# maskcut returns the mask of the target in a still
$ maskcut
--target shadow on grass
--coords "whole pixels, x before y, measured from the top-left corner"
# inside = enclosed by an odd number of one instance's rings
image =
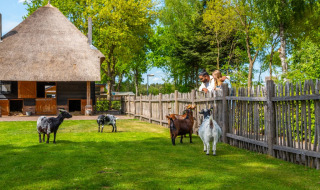
[[[155,137],[140,140],[108,141],[84,141],[58,140],[56,144],[39,143],[28,146],[0,145],[0,185],[6,189],[30,189],[34,188],[47,189],[97,189],[111,187],[118,189],[179,189],[177,188],[188,189],[200,188],[204,189],[221,188],[231,188],[242,189],[246,188],[265,189],[281,188],[286,189],[293,187],[297,189],[306,188],[305,184],[300,183],[296,179],[299,171],[288,172],[286,168],[279,167],[279,163],[285,163],[281,161],[275,161],[264,156],[237,149],[228,145],[219,143],[217,149],[217,156],[207,156],[202,150],[202,141],[198,138],[194,138],[194,143],[186,142],[172,146],[169,138]]]

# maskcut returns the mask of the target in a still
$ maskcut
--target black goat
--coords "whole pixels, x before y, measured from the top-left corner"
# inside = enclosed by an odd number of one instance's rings
[[[50,133],[54,132],[54,139],[53,143],[57,143],[55,142],[56,136],[56,134],[60,125],[66,117],[67,118],[71,118],[72,116],[71,114],[64,110],[58,110],[60,111],[59,115],[55,118],[54,117],[50,117],[48,118],[44,116],[40,116],[37,121],[37,130],[39,134],[39,143],[41,143],[41,134],[43,134],[43,143],[45,140],[45,134],[47,134],[47,143],[49,143]]]
[[[101,126],[101,134],[103,131],[104,125],[112,125],[113,129],[112,132],[117,132],[116,122],[117,118],[115,116],[107,114],[108,115],[99,115],[97,119],[98,127],[98,132],[100,132],[100,124]]]

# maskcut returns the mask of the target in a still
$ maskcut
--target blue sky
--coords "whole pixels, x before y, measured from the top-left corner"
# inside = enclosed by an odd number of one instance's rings
[[[8,32],[16,26],[23,21],[23,16],[27,15],[26,6],[22,3],[26,0],[0,0],[0,12],[2,15],[2,35],[6,34]],[[149,77],[149,84],[156,83],[163,83],[165,78],[166,80],[168,77],[161,69],[157,68],[153,68],[150,70],[146,72],[148,73],[144,74],[143,73],[144,83],[147,83],[147,74],[153,74],[156,76],[152,77]],[[255,69],[259,69],[260,66],[258,62],[256,63],[255,64]],[[268,72],[266,72],[262,74],[262,78],[264,79],[264,77],[268,75]],[[255,81],[259,77],[257,73],[254,79]]]

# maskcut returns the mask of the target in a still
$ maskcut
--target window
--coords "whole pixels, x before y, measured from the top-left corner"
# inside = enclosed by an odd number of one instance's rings
[[[0,94],[10,94],[11,92],[11,82],[4,81],[0,81]]]

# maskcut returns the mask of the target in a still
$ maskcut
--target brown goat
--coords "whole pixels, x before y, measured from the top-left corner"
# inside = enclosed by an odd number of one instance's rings
[[[187,112],[186,114],[185,110],[183,115],[173,114],[169,114],[167,118],[168,118],[168,126],[169,124],[169,127],[171,122],[169,118],[176,119],[185,119],[187,116]],[[196,108],[196,106],[190,104],[186,106],[186,109],[192,110]],[[192,126],[193,126],[194,120],[193,115],[192,113],[192,118],[190,118],[192,122]],[[186,137],[186,134],[183,136]]]
[[[186,117],[182,119],[176,119],[178,118],[172,115],[165,116],[169,119],[170,134],[173,146],[174,144],[175,146],[175,138],[180,135],[181,135],[180,143],[182,143],[183,137],[185,134],[189,133],[190,141],[190,143],[192,143],[192,139],[193,125],[194,121],[193,118],[193,114],[191,109],[186,109]]]

